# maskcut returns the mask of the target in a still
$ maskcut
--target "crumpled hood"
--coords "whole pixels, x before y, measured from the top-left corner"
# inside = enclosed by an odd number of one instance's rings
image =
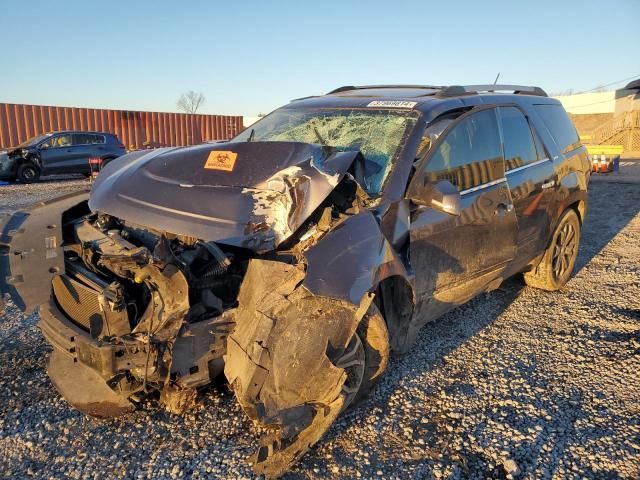
[[[339,152],[319,145],[293,142],[243,142],[239,143],[208,144],[184,148],[134,152],[110,162],[99,175],[91,193],[89,204],[91,210],[109,214],[133,223],[159,230],[250,249],[258,253],[272,250],[289,237],[325,199],[342,178],[359,152]]]

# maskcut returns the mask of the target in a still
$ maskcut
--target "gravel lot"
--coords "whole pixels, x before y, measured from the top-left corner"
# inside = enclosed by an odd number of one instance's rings
[[[383,380],[370,399],[344,415],[323,440],[304,457],[288,478],[640,478],[640,184],[594,182],[575,276],[561,293],[548,293],[525,287],[520,279],[510,279],[499,290],[483,295],[426,327],[410,355],[393,359]],[[45,374],[44,363],[48,348],[36,326],[37,314],[25,317],[10,303],[0,322],[0,470],[6,477],[137,478],[147,477],[252,478],[246,457],[255,450],[257,433],[224,385],[211,387],[196,410],[183,417],[174,416],[152,406],[120,419],[105,421],[92,420],[71,409],[59,396]],[[0,187],[0,213],[86,185],[84,180],[29,185]]]

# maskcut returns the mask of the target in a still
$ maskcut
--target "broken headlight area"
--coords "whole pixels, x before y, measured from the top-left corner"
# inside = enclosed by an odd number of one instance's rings
[[[233,312],[247,261],[243,251],[223,251],[218,245],[178,236],[171,237],[122,222],[106,215],[89,215],[65,225],[65,273],[54,277],[52,301],[42,318],[43,332],[55,348],[49,371],[60,391],[73,405],[89,414],[96,415],[95,405],[108,387],[128,402],[159,394],[160,402],[177,414],[192,405],[197,387],[205,385],[222,372],[227,334],[233,329]],[[58,378],[66,370],[57,366],[57,354],[61,354],[97,373],[79,387],[67,387]],[[87,386],[95,384],[96,400],[87,399]],[[121,408],[105,408],[97,416],[109,416],[107,412],[120,412]],[[84,397],[78,402],[76,393]]]

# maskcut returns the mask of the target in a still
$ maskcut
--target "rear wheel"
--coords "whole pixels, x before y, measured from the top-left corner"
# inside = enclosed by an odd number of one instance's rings
[[[114,157],[110,157],[102,159],[101,165],[101,169],[103,168],[109,163],[116,158]]]
[[[568,209],[563,214],[555,230],[550,243],[539,265],[533,270],[524,274],[525,282],[530,286],[550,291],[556,291],[566,284],[571,276],[577,258],[581,229],[579,218],[573,209]]]
[[[24,183],[32,183],[38,181],[40,175],[40,171],[38,167],[32,163],[23,163],[18,167],[17,174],[17,179]]]

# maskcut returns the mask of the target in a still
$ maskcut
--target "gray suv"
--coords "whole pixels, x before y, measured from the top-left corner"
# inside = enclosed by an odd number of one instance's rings
[[[96,158],[101,160],[103,165],[116,158],[126,153],[125,147],[115,134],[100,132],[67,131],[42,134],[34,137],[0,155],[0,178],[6,180],[18,180],[24,183],[36,182],[42,175],[79,173],[88,175],[91,171],[89,159]]]
[[[282,475],[326,432],[341,413],[369,393],[385,371],[391,353],[408,352],[422,326],[480,294],[498,288],[505,279],[520,273],[528,285],[552,292],[563,287],[570,277],[577,258],[582,222],[585,217],[590,170],[587,152],[562,105],[538,87],[508,85],[438,86],[391,85],[338,88],[326,95],[295,100],[261,119],[227,143],[133,152],[111,163],[101,172],[90,192],[71,193],[0,221],[0,288],[27,312],[40,305],[40,328],[52,347],[47,370],[56,389],[77,409],[96,418],[122,415],[156,401],[175,414],[194,407],[205,386],[223,376],[232,388],[240,406],[264,434],[253,462],[256,472],[269,477]]]

